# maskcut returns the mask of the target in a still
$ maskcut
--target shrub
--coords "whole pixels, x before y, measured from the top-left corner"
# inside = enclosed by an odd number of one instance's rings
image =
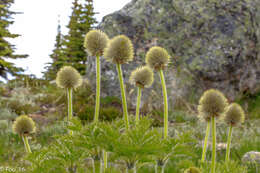
[[[0,120],[7,120],[11,121],[15,119],[17,116],[18,115],[9,109],[7,108],[1,108],[0,115]]]
[[[108,97],[101,98],[101,103],[102,107],[108,107],[110,106],[117,107],[121,108],[122,104],[121,106],[121,102],[120,98],[113,96],[106,96]]]
[[[122,113],[121,112],[118,108],[112,107],[104,107],[106,108],[101,108],[100,113],[100,117],[99,117],[101,121],[111,121],[117,118],[122,117]],[[85,105],[77,114],[78,118],[84,122],[89,122],[93,121],[95,109],[95,107],[91,105]]]

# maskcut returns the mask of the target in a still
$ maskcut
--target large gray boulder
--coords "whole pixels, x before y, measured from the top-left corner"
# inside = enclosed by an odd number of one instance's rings
[[[169,100],[171,108],[175,104],[197,101],[203,91],[210,88],[217,88],[224,92],[231,101],[244,94],[257,94],[260,90],[260,0],[148,0],[133,0],[122,9],[104,17],[99,27],[111,37],[120,34],[125,34],[133,41],[135,48],[135,58],[133,62],[122,66],[128,93],[132,94],[133,87],[129,85],[128,80],[131,71],[137,67],[144,64],[145,54],[150,47],[156,45],[166,48],[172,57],[168,69],[165,71],[166,75]],[[102,91],[103,95],[111,95],[120,96],[120,90],[115,65],[102,61]],[[151,89],[146,91],[144,97],[150,97],[149,101],[155,106],[160,105],[161,101],[161,91],[160,82],[157,74],[156,81]],[[90,58],[88,69],[92,72],[89,76],[94,84],[95,70],[95,58]],[[133,104],[135,99],[129,96]]]

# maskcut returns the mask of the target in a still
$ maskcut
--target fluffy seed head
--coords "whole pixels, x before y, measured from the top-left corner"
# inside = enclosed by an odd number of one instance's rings
[[[195,167],[191,167],[186,170],[185,171],[184,173],[201,173],[200,169]]]
[[[228,104],[227,100],[223,94],[219,91],[214,89],[210,89],[210,90],[205,91],[200,99],[198,108],[199,116],[205,120],[208,121],[212,118],[210,117],[218,117],[222,115],[225,111]]]
[[[17,117],[14,123],[13,124],[13,132],[18,134],[21,135],[26,135],[34,132],[36,128],[35,125],[34,121],[29,117],[25,115],[20,115],[22,116]]]
[[[82,78],[79,72],[74,68],[70,66],[65,66],[61,68],[57,74],[56,82],[59,87],[64,88],[73,88],[75,89],[79,87],[82,83]]]
[[[123,35],[119,35],[110,40],[108,45],[105,50],[104,55],[105,58],[109,61],[116,64],[123,64],[133,60],[134,52],[133,46],[131,40],[127,37]]]
[[[108,41],[109,40],[107,35],[103,32],[99,30],[92,30],[88,32],[85,37],[84,46],[86,48],[87,52],[94,56],[102,56],[105,48],[106,48]]]
[[[152,85],[153,81],[153,71],[147,66],[143,66],[138,68],[133,71],[132,72],[130,76],[130,80],[129,78],[131,84],[141,88],[148,87],[150,87]]]
[[[153,46],[155,47],[150,48],[146,55],[146,56],[145,60],[147,65],[151,68],[155,70],[159,70],[164,69],[167,65],[169,61],[170,56],[169,55],[167,51],[163,48],[157,46]]]
[[[225,113],[224,120],[228,125],[235,126],[239,124],[239,123],[243,123],[245,118],[245,114],[243,110],[240,105],[236,103],[232,103],[229,107],[228,105],[227,111]]]

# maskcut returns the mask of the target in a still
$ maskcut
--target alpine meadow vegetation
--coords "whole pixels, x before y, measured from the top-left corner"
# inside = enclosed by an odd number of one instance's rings
[[[194,105],[189,106],[189,111],[179,110],[167,98],[172,96],[166,86],[167,79],[166,70],[173,60],[165,48],[157,46],[151,46],[146,53],[143,60],[143,65],[133,68],[131,73],[124,76],[130,84],[131,93],[127,93],[122,66],[126,67],[130,63],[134,61],[135,50],[131,39],[124,35],[118,35],[110,39],[103,31],[94,29],[86,32],[83,45],[89,60],[95,58],[95,86],[84,76],[73,62],[64,64],[56,73],[56,80],[52,83],[36,80],[28,81],[23,78],[19,88],[14,89],[18,82],[14,81],[7,84],[0,84],[0,93],[3,97],[1,101],[0,106],[5,106],[0,115],[4,120],[0,119],[0,139],[6,139],[0,141],[0,161],[7,164],[18,158],[20,162],[12,165],[25,167],[27,173],[81,173],[85,172],[102,173],[219,173],[254,173],[258,168],[258,164],[244,163],[242,157],[249,150],[258,150],[260,145],[260,138],[257,132],[258,122],[252,125],[244,122],[246,113],[238,103],[229,103],[229,99],[220,91],[216,89],[204,90],[201,96]],[[117,75],[119,83],[118,90],[122,97],[102,96],[104,82],[100,80],[108,74],[101,74],[103,62],[116,66]],[[154,106],[145,104],[148,99],[158,99],[160,103],[158,110]],[[154,83],[159,84],[160,93],[156,95],[152,95]],[[9,148],[11,154],[7,154],[2,148]],[[43,116],[39,116],[36,112],[48,112]],[[253,128],[245,133],[247,127]],[[228,126],[228,135],[224,132]],[[28,115],[21,114],[28,111]],[[8,128],[12,124],[11,132]],[[24,91],[23,96],[19,90]],[[159,117],[157,122],[155,114]],[[145,108],[151,110],[146,112]],[[206,130],[203,128],[206,123]],[[85,73],[89,72],[87,68]]]
[[[60,119],[60,124],[54,120],[56,124],[55,129],[51,129],[45,134],[47,138],[51,138],[51,142],[38,147],[34,145],[36,139],[42,140],[40,135],[33,135],[38,124],[26,115],[18,116],[13,123],[13,132],[23,138],[26,154],[22,158],[31,164],[26,166],[27,172],[67,172],[71,173],[90,172],[110,173],[125,172],[132,173],[150,172],[161,173],[168,172],[199,173],[203,172],[218,173],[238,172],[245,173],[249,168],[245,165],[239,165],[238,160],[231,160],[230,158],[231,146],[232,129],[244,122],[245,114],[241,106],[236,103],[229,104],[223,93],[215,89],[205,90],[198,102],[198,119],[203,121],[193,122],[183,117],[190,115],[181,114],[184,122],[171,124],[168,119],[172,113],[168,111],[168,102],[165,78],[163,72],[167,67],[171,57],[163,47],[153,47],[148,50],[145,59],[146,66],[136,67],[129,76],[129,83],[137,90],[135,103],[136,103],[135,111],[130,111],[127,106],[125,87],[121,65],[132,61],[135,53],[130,39],[123,35],[116,36],[110,40],[106,34],[99,30],[91,30],[86,35],[84,45],[87,53],[96,59],[96,95],[90,95],[82,94],[89,82],[84,79],[76,69],[71,66],[64,66],[57,72],[55,89],[53,98],[57,98],[62,93],[59,88],[65,89],[67,98],[58,99],[60,103],[67,103],[67,123],[63,123],[65,118]],[[111,98],[104,100],[101,96],[101,67],[100,60],[101,56],[116,65],[121,93],[121,102]],[[162,89],[163,127],[154,125],[154,115],[141,114],[142,101],[142,91],[152,88],[153,82],[160,82]],[[216,157],[218,152],[216,139],[220,137],[218,132],[216,122],[224,121],[228,126],[229,130],[225,158],[221,153]],[[112,116],[113,111],[105,113],[103,108],[109,102],[118,103],[118,108],[113,109],[123,108],[123,116],[110,119],[103,119],[102,116]],[[73,112],[72,100],[76,108],[81,110],[85,101],[90,102],[87,106],[89,121],[84,121]],[[202,138],[204,134],[201,126],[205,121],[207,125],[202,148],[198,138]],[[207,155],[208,140],[210,135],[211,129],[211,155]],[[32,138],[33,153],[27,139],[31,134]],[[154,72],[158,72],[160,80],[156,81]],[[49,102],[50,97],[48,96],[44,102]],[[74,100],[71,94],[75,91]],[[50,94],[50,89],[45,92]],[[39,126],[39,132],[43,128]],[[90,103],[95,106],[91,108]]]
[[[101,23],[97,24],[95,17],[94,0],[72,0],[70,16],[66,28],[68,32],[64,33],[63,17],[58,16],[58,26],[54,47],[49,56],[51,62],[47,64],[41,78],[32,74],[28,75],[26,70],[18,66],[15,61],[29,56],[20,52],[11,40],[21,36],[12,32],[18,12],[12,11],[15,0],[0,0],[0,7],[0,88],[0,173],[156,173],[258,173],[260,169],[260,91],[259,83],[260,67],[259,57],[260,19],[260,0],[254,0],[213,0],[209,1],[199,0],[166,0],[162,1],[150,0],[132,0],[123,9],[104,17]],[[36,29],[35,47],[25,45],[21,46],[37,52],[36,48],[45,49],[40,43],[46,42],[40,38],[46,34]],[[28,64],[29,69],[37,64]],[[35,22],[29,27],[34,29]],[[51,24],[45,27],[51,29]]]

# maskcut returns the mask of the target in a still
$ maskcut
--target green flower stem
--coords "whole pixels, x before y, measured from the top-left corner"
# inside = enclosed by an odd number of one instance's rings
[[[140,118],[139,117],[140,104],[141,102],[142,88],[138,87],[137,86],[138,92],[137,97],[136,112],[136,118],[135,119],[137,125],[138,123]]]
[[[123,110],[124,114],[125,124],[127,130],[129,129],[129,125],[128,114],[127,105],[125,91],[123,76],[121,68],[121,64],[116,64],[117,66],[118,75],[120,84],[121,93],[123,105]]]
[[[102,159],[100,159],[99,170],[100,173],[103,173],[104,171],[103,163]]]
[[[164,173],[164,170],[165,166],[163,166],[165,165],[161,166],[157,164],[155,166],[155,173]]]
[[[95,161],[96,160],[92,159],[92,167],[93,173],[95,173]]]
[[[230,149],[232,134],[232,126],[230,126],[229,129],[228,136],[227,147],[226,152],[226,156],[225,161],[228,162],[230,157]]]
[[[69,122],[72,118],[72,113],[73,115],[72,111],[73,113],[72,104],[72,88],[68,88],[67,90],[68,100],[68,115],[67,119]]]
[[[164,75],[163,72],[162,68],[159,72],[161,81],[162,88],[164,99],[164,139],[166,139],[168,135],[168,106],[167,91],[165,81]]]
[[[107,169],[108,165],[107,164],[108,158],[108,154],[104,149],[103,151],[103,155],[104,165],[104,169]]]
[[[215,173],[215,169],[216,155],[216,118],[215,116],[211,118],[212,134],[212,158],[211,169],[211,173]]]
[[[100,67],[100,57],[98,56],[96,56],[96,101],[95,110],[94,123],[97,123],[99,118],[100,100],[100,72],[101,74]]]
[[[68,122],[72,119],[73,115],[72,100],[72,91],[73,89],[72,88],[68,88],[67,90],[68,100],[68,115],[67,120]],[[72,135],[73,132],[69,130],[68,133]]]
[[[98,172],[103,173],[103,169],[102,164],[103,166],[102,159],[97,159],[99,160],[95,159],[92,158],[92,165],[93,173],[97,173]]]
[[[29,145],[27,136],[23,135],[22,134],[22,138],[24,143],[25,149],[27,153],[32,153],[30,147],[30,145]]]
[[[204,143],[203,151],[202,156],[202,161],[201,159],[202,163],[205,161],[207,148],[207,144],[210,131],[210,121],[208,121],[207,124],[206,133]]]

